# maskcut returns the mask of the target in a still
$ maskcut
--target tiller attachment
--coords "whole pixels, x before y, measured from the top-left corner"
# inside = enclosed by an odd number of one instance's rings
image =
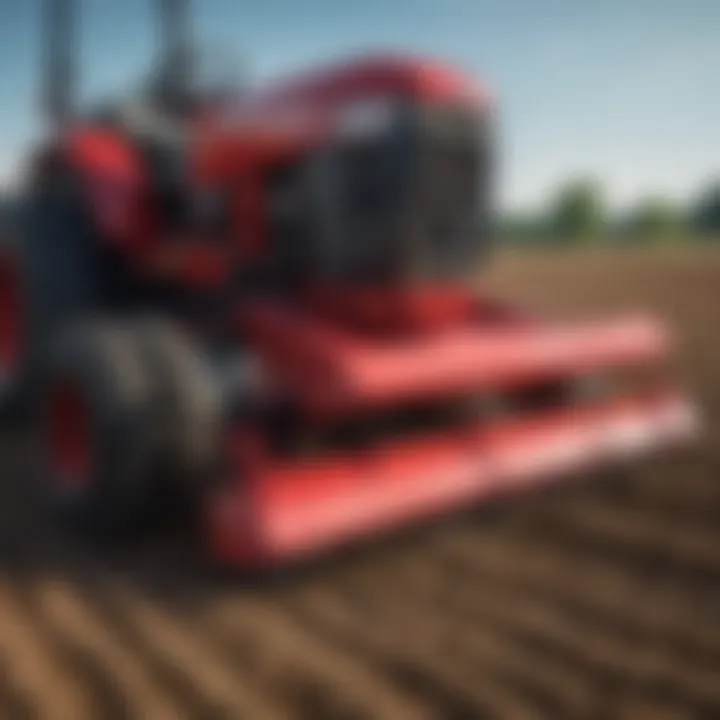
[[[305,555],[357,537],[508,492],[537,485],[599,463],[632,458],[692,438],[698,424],[694,407],[667,378],[668,332],[651,319],[637,318],[594,326],[550,324],[498,316],[475,318],[427,332],[414,331],[402,336],[359,335],[325,317],[270,304],[252,309],[243,322],[264,352],[264,360],[282,383],[282,393],[296,398],[294,430],[279,445],[255,423],[250,431],[240,422],[229,436],[230,475],[225,486],[210,501],[206,515],[211,552],[220,562],[258,567]]]

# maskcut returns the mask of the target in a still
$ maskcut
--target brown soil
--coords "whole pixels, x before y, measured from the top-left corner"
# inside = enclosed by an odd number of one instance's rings
[[[7,438],[0,501],[0,718],[309,718],[616,718],[641,719],[720,717],[720,343],[716,315],[720,302],[720,253],[668,249],[651,253],[591,253],[501,258],[489,272],[488,284],[532,307],[575,314],[605,313],[609,310],[651,308],[666,316],[681,334],[680,367],[704,405],[708,429],[698,449],[652,460],[623,473],[598,475],[356,549],[288,578],[260,585],[214,576],[184,544],[172,540],[114,552],[92,548],[59,530],[40,513],[25,493],[19,442]]]

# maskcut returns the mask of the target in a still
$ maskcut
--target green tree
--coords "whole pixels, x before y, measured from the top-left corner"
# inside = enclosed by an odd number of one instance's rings
[[[530,244],[539,243],[544,240],[543,235],[544,230],[541,219],[534,214],[523,212],[513,211],[515,212],[508,212],[499,218],[498,227],[498,233],[502,241],[511,244]]]
[[[671,202],[661,197],[654,197],[642,201],[630,214],[627,224],[627,228],[632,235],[644,239],[665,239],[678,233],[683,224],[681,215]]]
[[[720,178],[706,187],[701,193],[699,198],[690,212],[690,219],[693,227],[700,232],[720,233]]]
[[[602,187],[597,181],[590,179],[578,179],[570,182],[561,187],[552,206],[550,224],[555,232],[564,238],[573,239],[591,237],[598,234],[603,228],[606,220],[606,204]]]

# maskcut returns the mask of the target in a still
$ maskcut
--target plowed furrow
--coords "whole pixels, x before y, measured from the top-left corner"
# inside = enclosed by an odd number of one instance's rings
[[[685,704],[677,704],[661,698],[650,698],[639,696],[630,691],[618,691],[607,698],[607,704],[603,711],[594,716],[599,720],[711,720],[714,715],[692,710]]]
[[[545,654],[525,641],[499,631],[494,618],[483,618],[479,613],[470,622],[446,596],[448,592],[461,594],[471,600],[473,587],[447,574],[441,564],[429,564],[419,557],[395,564],[381,572],[389,579],[373,586],[367,581],[352,584],[350,591],[364,602],[368,612],[380,617],[391,627],[399,629],[422,625],[426,634],[441,641],[459,664],[482,669],[484,674],[517,695],[532,698],[552,716],[580,717],[585,715],[595,700],[594,687],[589,677],[574,665],[559,658],[550,664]],[[512,605],[512,596],[504,600]]]
[[[504,587],[554,601],[572,613],[582,616],[599,627],[612,627],[632,637],[638,635],[652,635],[670,642],[676,651],[683,651],[689,660],[720,664],[720,628],[716,627],[709,614],[705,623],[699,623],[697,611],[689,612],[688,597],[671,577],[662,582],[646,583],[633,572],[624,572],[616,566],[591,561],[574,552],[572,548],[550,549],[541,542],[524,542],[510,533],[500,533],[490,538],[470,532],[447,533],[438,543],[431,557],[450,568],[455,567],[458,576],[487,585]]]
[[[122,694],[127,717],[154,720],[174,720],[184,717],[184,709],[162,690],[162,686],[155,683],[139,657],[128,650],[125,646],[96,615],[91,603],[85,598],[80,598],[75,590],[66,583],[47,581],[36,585],[33,591],[47,624],[51,624],[57,634],[62,635],[65,645],[78,644],[87,649],[99,667],[109,668],[118,694]]]
[[[595,499],[579,497],[571,502],[560,503],[556,506],[545,505],[540,512],[533,512],[531,508],[523,508],[520,519],[512,528],[520,533],[554,538],[564,546],[574,546],[622,561],[634,561],[641,565],[666,568],[678,573],[692,583],[693,577],[720,582],[720,544],[714,533],[678,523],[669,531],[668,524],[653,517],[652,513],[628,510],[615,503],[606,503]]]
[[[32,703],[22,690],[22,684],[17,682],[14,671],[10,666],[10,661],[4,657],[0,657],[0,717],[10,720],[33,720],[39,716]]]
[[[322,589],[303,591],[293,602],[293,609],[317,632],[331,637],[356,653],[364,655],[392,680],[408,691],[417,694],[433,705],[442,718],[446,711],[457,717],[521,718],[541,717],[543,713],[535,698],[524,697],[514,688],[507,688],[490,668],[480,663],[464,662],[459,658],[447,632],[438,632],[432,616],[424,615],[421,624],[401,623],[396,616],[368,613],[363,615],[351,610],[352,605],[342,596]]]
[[[423,718],[425,711],[417,701],[387,681],[379,674],[332,642],[328,642],[303,628],[269,598],[255,600],[238,597],[210,604],[203,609],[203,627],[218,645],[226,648],[231,655],[240,656],[245,675],[267,691],[286,697],[286,702],[303,717],[319,720],[326,718],[376,717],[404,719]]]
[[[151,597],[137,598],[128,590],[116,584],[106,594],[107,620],[118,627],[128,642],[187,700],[189,708],[194,716],[220,718],[257,718],[272,720],[286,717],[271,697],[260,694],[229,666],[223,658],[201,633],[177,619],[169,609],[157,606]]]
[[[549,662],[567,664],[587,673],[612,682],[631,681],[645,693],[663,696],[674,702],[682,702],[704,709],[716,708],[720,703],[720,688],[718,671],[701,666],[687,667],[682,659],[668,652],[667,646],[649,637],[644,643],[629,642],[618,633],[604,631],[565,612],[553,603],[545,602],[536,597],[504,592],[492,586],[484,593],[476,592],[467,584],[468,592],[459,592],[456,584],[449,592],[438,579],[417,574],[423,582],[411,586],[411,578],[402,575],[400,581],[405,588],[413,587],[416,598],[424,591],[434,593],[438,605],[469,627],[476,623],[492,623],[494,627],[527,647],[530,653],[534,647]]]
[[[13,589],[0,584],[0,652],[7,675],[8,684],[29,708],[35,717],[62,720],[90,720],[99,716],[103,708],[93,703],[83,682],[84,676],[77,664],[67,661],[67,654],[57,647],[52,638],[37,624],[19,601]]]
[[[621,498],[623,502],[633,502],[642,510],[648,507],[654,509],[658,508],[668,513],[679,513],[683,518],[696,516],[720,507],[720,488],[712,479],[720,469],[720,453],[711,440],[717,431],[710,431],[704,443],[690,451],[686,451],[679,456],[672,456],[626,468],[621,481],[613,483],[598,483],[593,490],[593,495]],[[679,474],[683,476],[683,482],[674,481]]]

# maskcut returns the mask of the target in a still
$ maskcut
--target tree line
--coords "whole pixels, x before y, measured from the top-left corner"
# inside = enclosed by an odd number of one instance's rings
[[[595,179],[577,179],[568,182],[558,189],[546,207],[536,213],[508,213],[498,219],[499,233],[502,239],[512,243],[567,244],[586,242],[618,242],[687,241],[709,239],[720,241],[720,178],[702,189],[699,193],[684,204],[678,204],[662,197],[650,197],[640,201],[624,213],[612,213],[608,208],[603,185]]]

